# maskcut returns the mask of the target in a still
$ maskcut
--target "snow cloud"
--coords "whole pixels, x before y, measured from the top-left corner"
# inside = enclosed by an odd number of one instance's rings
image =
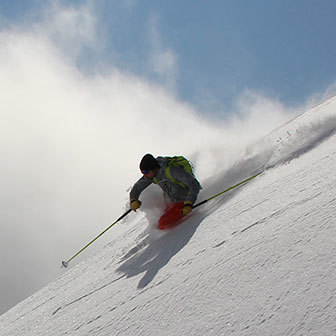
[[[40,21],[29,25],[0,31],[0,89],[2,93],[0,102],[1,206],[1,255],[6,257],[3,263],[0,292],[1,301],[0,312],[42,286],[57,275],[59,263],[81,247],[121,214],[128,199],[127,189],[139,178],[138,164],[142,156],[148,152],[158,155],[182,154],[192,159],[201,182],[215,173],[233,165],[235,158],[241,155],[243,148],[289,118],[293,113],[277,102],[251,92],[244,93],[231,117],[224,120],[203,118],[195,106],[179,101],[174,93],[174,84],[177,79],[177,55],[168,47],[162,46],[154,21],[150,23],[152,30],[152,51],[149,61],[161,79],[162,84],[154,83],[145,78],[120,70],[112,64],[104,64],[104,71],[91,75],[84,74],[77,66],[78,57],[89,48],[100,48],[103,40],[97,33],[98,18],[89,2],[81,7],[65,7],[54,1],[52,6],[46,9]]]
[[[96,31],[97,24],[92,7],[91,7],[89,2],[79,8],[71,7],[64,7],[54,0],[51,7],[46,8],[41,22],[35,26],[37,33],[41,36],[45,35],[46,38],[51,41],[60,48],[65,51],[67,56],[74,58],[78,57],[82,50],[86,47],[92,48],[97,46],[98,35]]]

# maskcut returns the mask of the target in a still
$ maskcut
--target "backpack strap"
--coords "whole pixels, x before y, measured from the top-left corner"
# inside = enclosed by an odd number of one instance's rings
[[[187,186],[185,185],[181,182],[173,178],[170,171],[170,166],[167,166],[164,171],[165,171],[166,176],[172,181],[170,182],[172,182],[179,185],[184,188]]]
[[[179,185],[184,188],[186,187],[186,185],[172,177],[170,170],[170,168],[169,163],[166,168],[165,167],[164,172],[166,176],[171,182]],[[159,184],[159,180],[155,177],[153,179],[154,183]]]

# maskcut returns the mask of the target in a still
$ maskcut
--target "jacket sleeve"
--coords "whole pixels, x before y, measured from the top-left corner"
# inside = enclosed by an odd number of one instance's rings
[[[138,200],[140,195],[144,189],[146,189],[152,182],[153,184],[153,180],[144,176],[143,176],[135,183],[130,192],[130,199],[131,201],[136,199],[137,200]]]
[[[193,204],[196,200],[199,192],[202,188],[198,180],[192,175],[186,172],[183,168],[179,167],[171,167],[170,172],[173,178],[185,185],[189,188],[189,193],[185,201],[191,201]]]

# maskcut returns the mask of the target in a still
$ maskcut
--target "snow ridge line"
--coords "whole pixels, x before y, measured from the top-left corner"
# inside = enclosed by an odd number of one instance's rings
[[[119,280],[125,277],[125,275],[121,275],[121,276],[106,284],[105,284],[97,289],[86,294],[68,303],[63,306],[58,307],[52,314],[53,315],[54,315],[62,309],[66,308],[66,307],[70,306],[75,303],[81,301],[81,300],[90,296],[105,288],[110,285]]]

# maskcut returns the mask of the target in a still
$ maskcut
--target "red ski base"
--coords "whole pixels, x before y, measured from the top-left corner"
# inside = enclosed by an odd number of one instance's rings
[[[167,230],[172,228],[176,226],[181,223],[184,217],[182,215],[182,208],[185,204],[183,202],[179,202],[171,205],[166,209],[164,214],[160,217],[158,224],[158,229],[163,230]]]

